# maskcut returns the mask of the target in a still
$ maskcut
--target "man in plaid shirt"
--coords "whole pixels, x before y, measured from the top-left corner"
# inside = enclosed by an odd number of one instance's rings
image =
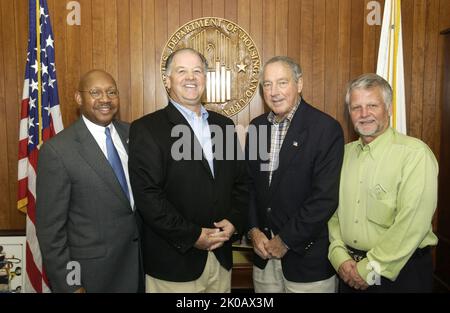
[[[336,120],[306,103],[301,96],[303,84],[301,67],[289,57],[275,56],[265,64],[262,72],[261,83],[265,101],[271,110],[251,121],[249,135],[246,146],[251,182],[250,188],[249,233],[255,252],[253,276],[255,292],[335,292],[336,286],[335,273],[327,258],[329,244],[327,222],[336,210],[338,202],[339,179],[342,162],[344,141],[342,129]],[[270,157],[266,160],[256,152],[268,151]]]

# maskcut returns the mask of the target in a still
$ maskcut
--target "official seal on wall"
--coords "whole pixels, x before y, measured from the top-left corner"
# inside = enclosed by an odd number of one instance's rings
[[[172,52],[182,48],[191,48],[197,50],[205,56],[209,65],[206,83],[206,90],[202,100],[206,108],[220,113],[227,116],[232,116],[238,113],[248,105],[258,89],[259,74],[261,66],[261,58],[255,43],[247,32],[238,25],[226,19],[215,17],[203,17],[189,22],[180,27],[169,39],[165,45],[161,58],[161,75],[164,83],[165,64],[168,57]]]

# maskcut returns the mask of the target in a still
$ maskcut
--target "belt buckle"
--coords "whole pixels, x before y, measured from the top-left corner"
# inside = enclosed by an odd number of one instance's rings
[[[357,254],[353,251],[348,249],[347,250],[349,254],[352,258],[354,261],[359,262],[363,259],[364,259],[364,256],[362,255]]]

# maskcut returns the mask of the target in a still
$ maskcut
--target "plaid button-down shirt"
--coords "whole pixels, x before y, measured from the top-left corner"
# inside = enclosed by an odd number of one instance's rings
[[[270,112],[267,118],[272,125],[271,130],[271,147],[270,151],[269,172],[269,185],[271,184],[272,176],[274,171],[278,168],[279,158],[279,153],[293,117],[300,103],[294,106],[292,110],[288,113],[286,117],[280,121],[276,122],[276,115],[272,112],[274,111]]]

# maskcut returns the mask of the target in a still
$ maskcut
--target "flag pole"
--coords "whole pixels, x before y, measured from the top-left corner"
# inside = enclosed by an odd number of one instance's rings
[[[38,68],[37,67],[38,74],[37,72],[38,86],[38,99],[37,103],[38,109],[38,120],[39,134],[37,147],[40,148],[42,141],[42,103],[42,89],[41,66],[41,52],[40,19],[40,1],[36,0],[36,38],[37,42],[36,45],[37,49],[36,56]]]

